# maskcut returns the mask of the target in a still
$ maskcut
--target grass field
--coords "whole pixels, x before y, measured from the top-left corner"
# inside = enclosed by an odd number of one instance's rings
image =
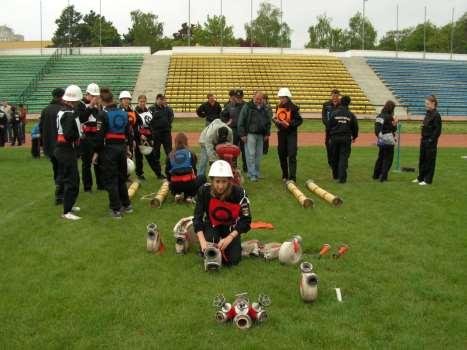
[[[185,256],[175,256],[171,230],[177,220],[192,213],[190,206],[176,206],[171,198],[160,210],[149,208],[148,203],[139,199],[141,195],[155,191],[159,183],[151,178],[143,185],[134,200],[135,212],[116,222],[108,217],[106,193],[80,194],[78,201],[83,219],[77,223],[60,220],[61,208],[53,206],[51,172],[47,159],[32,160],[27,149],[0,149],[0,248],[0,349],[61,349],[66,348],[159,349],[306,349],[319,348],[352,349],[458,349],[467,347],[467,255],[467,161],[460,158],[467,153],[466,149],[439,149],[434,186],[422,187],[409,182],[416,176],[409,173],[392,173],[389,182],[382,184],[370,179],[376,152],[375,148],[357,148],[352,151],[348,184],[340,185],[330,180],[322,148],[301,148],[299,156],[299,183],[305,192],[304,181],[308,178],[344,198],[344,205],[336,210],[315,197],[316,207],[305,211],[283,189],[274,148],[264,160],[263,172],[268,180],[246,185],[251,201],[254,220],[270,221],[276,226],[276,230],[250,232],[245,237],[280,242],[295,234],[302,234],[307,259],[314,264],[320,280],[318,301],[312,305],[303,304],[298,297],[299,267],[282,266],[277,261],[265,262],[259,259],[245,259],[239,266],[213,274],[204,273],[200,258],[192,253]],[[217,325],[214,319],[213,297],[221,292],[231,301],[236,293],[247,291],[254,300],[260,292],[271,296],[270,319],[263,325],[242,333],[230,325]],[[168,249],[158,257],[145,251],[145,225],[155,221],[160,227]],[[343,241],[352,247],[343,258],[336,261],[327,257],[318,261],[314,256],[323,243],[330,243],[334,249]],[[402,152],[403,166],[417,166],[418,149],[408,148]],[[336,301],[334,287],[341,287],[344,303]]]

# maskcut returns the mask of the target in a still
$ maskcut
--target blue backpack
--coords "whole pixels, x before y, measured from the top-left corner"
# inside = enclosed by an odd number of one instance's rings
[[[174,154],[170,156],[170,162],[171,168],[170,173],[172,174],[176,174],[187,173],[191,171],[192,171],[192,157],[191,152],[186,149],[182,149],[175,151],[175,153]]]
[[[128,114],[127,112],[120,109],[113,109],[111,110],[106,110],[108,117],[108,133],[119,134],[125,134],[127,128],[128,122]]]

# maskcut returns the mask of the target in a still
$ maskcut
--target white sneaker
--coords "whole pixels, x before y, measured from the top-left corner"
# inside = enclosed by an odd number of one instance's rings
[[[412,180],[412,183],[419,183],[419,181],[416,177],[416,179]]]
[[[67,213],[62,215],[62,217],[63,219],[75,221],[81,219],[81,217],[75,215],[71,212],[69,212]]]
[[[422,181],[423,182],[419,182],[420,187],[421,186],[425,186],[428,185],[426,182]]]
[[[81,208],[80,210],[80,207],[75,206],[73,207],[72,207],[71,211],[74,212],[80,212]]]
[[[176,194],[175,197],[175,201],[178,205],[179,204],[182,202],[183,202],[184,198],[184,195],[182,194]]]

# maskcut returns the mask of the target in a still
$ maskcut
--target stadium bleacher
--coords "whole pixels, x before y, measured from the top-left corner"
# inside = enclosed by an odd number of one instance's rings
[[[45,75],[39,82],[37,88],[27,100],[26,103],[30,112],[34,113],[38,112],[47,105],[51,97],[51,91],[57,87],[65,87],[70,84],[75,84],[80,86],[84,92],[87,84],[94,82],[103,87],[110,87],[117,97],[121,90],[126,90],[133,91],[141,65],[143,61],[143,55],[79,55],[75,56],[64,56],[53,65],[49,73]]]
[[[18,103],[18,97],[26,87],[34,76],[39,72],[42,67],[49,58],[48,56],[2,56],[0,59],[0,99],[7,99],[12,104]]]
[[[439,110],[442,115],[459,116],[467,116],[467,62],[461,61],[425,60],[409,59],[367,58],[368,63],[379,77],[393,93],[397,96],[401,103],[407,106],[409,113],[416,115],[421,115],[425,114],[424,100],[426,96],[433,94],[437,96],[439,103]]]
[[[353,79],[340,60],[334,57],[326,56],[295,56],[290,55],[278,56],[243,55],[175,54],[171,58],[165,92],[169,102],[175,111],[194,112],[201,102],[205,101],[207,92],[213,92],[220,102],[228,101],[228,91],[233,88],[240,88],[244,90],[246,99],[250,99],[254,91],[260,90],[268,94],[272,103],[276,100],[277,91],[281,87],[289,87],[292,92],[294,102],[300,105],[302,112],[320,113],[323,102],[329,99],[330,91],[335,88],[339,89],[342,93],[352,96],[352,109],[355,113],[364,114],[373,114],[374,110],[364,93]]]

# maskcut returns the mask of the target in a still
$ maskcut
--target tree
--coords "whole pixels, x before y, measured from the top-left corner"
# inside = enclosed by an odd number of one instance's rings
[[[231,46],[236,45],[237,41],[234,36],[233,31],[233,26],[227,26],[225,16],[215,16],[211,17],[208,15],[206,21],[201,28],[194,33],[196,37],[196,42],[204,46]]]
[[[88,34],[84,46],[100,46],[100,32],[102,36],[102,46],[121,46],[121,38],[117,30],[113,25],[112,22],[106,20],[104,16],[101,17],[100,15],[91,10],[89,14],[88,14],[83,17],[83,21],[88,30]]]
[[[357,12],[354,16],[350,18],[349,23],[349,28],[347,33],[350,46],[351,49],[362,49],[362,26],[364,22],[364,25],[365,49],[374,49],[377,35],[377,33],[373,26],[366,16],[364,21],[361,13]]]
[[[127,34],[124,35],[124,41],[131,46],[150,46],[152,52],[156,51],[159,49],[163,49],[167,48],[168,42],[166,38],[163,38],[163,23],[158,21],[158,16],[149,12],[147,13],[137,10],[130,13],[132,25]]]
[[[82,37],[84,32],[83,28],[80,24],[82,17],[81,13],[76,11],[73,5],[72,5],[65,8],[59,18],[54,22],[57,24],[57,28],[52,39],[53,44],[57,47],[61,47],[68,46],[70,42],[72,46],[81,46]]]
[[[267,2],[261,2],[257,15],[257,16],[250,25],[250,23],[245,24],[245,30],[247,34],[246,40],[250,42],[252,41],[259,46],[270,47],[290,47],[291,43],[290,34],[291,36],[291,30],[287,23],[280,23],[281,14],[280,9]]]
[[[195,45],[200,43],[198,41],[200,37],[201,26],[198,24],[193,24],[189,27],[187,22],[184,22],[179,30],[175,33],[173,33],[173,40],[174,38],[173,46],[188,46],[188,37],[190,34],[190,45]]]
[[[309,41],[305,47],[308,48],[327,48],[331,47],[332,35],[333,29],[331,25],[331,19],[324,14],[316,17],[318,22],[315,26],[310,26],[308,30],[309,37]]]

